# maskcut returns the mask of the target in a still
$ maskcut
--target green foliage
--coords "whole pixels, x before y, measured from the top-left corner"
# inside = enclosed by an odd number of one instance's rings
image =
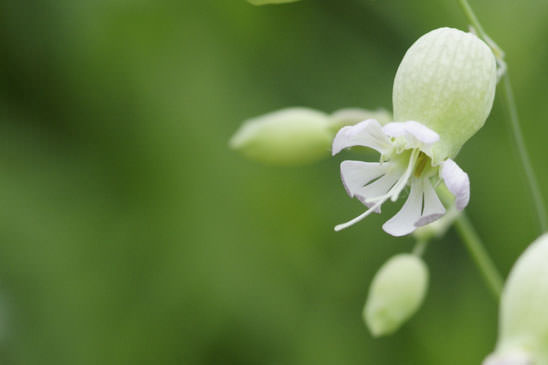
[[[254,5],[258,5],[277,4],[281,4],[295,2],[300,0],[248,0],[248,2]]]
[[[0,40],[2,44],[0,100],[0,364],[241,364],[437,364],[479,364],[496,341],[496,308],[459,241],[451,234],[431,246],[424,257],[430,269],[431,287],[421,310],[393,337],[374,341],[359,318],[373,273],[394,253],[412,249],[412,238],[396,240],[381,231],[382,216],[335,235],[332,226],[364,208],[346,196],[338,176],[339,157],[301,168],[273,168],[251,163],[227,147],[227,141],[244,119],[291,105],[304,105],[328,112],[344,107],[391,109],[392,80],[404,52],[419,35],[441,26],[466,27],[466,20],[453,0],[333,1],[303,1],[291,6],[252,7],[245,1],[211,1],[47,0],[39,1],[7,1],[0,3]],[[496,103],[492,115],[459,155],[458,162],[472,179],[472,198],[468,212],[504,272],[535,236],[536,222],[505,125],[506,116]],[[489,32],[507,53],[527,141],[546,197],[548,176],[544,136],[548,133],[546,96],[548,52],[546,45],[548,4],[545,0],[474,1],[474,6]]]

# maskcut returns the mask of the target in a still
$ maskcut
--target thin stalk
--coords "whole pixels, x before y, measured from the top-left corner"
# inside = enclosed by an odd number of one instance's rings
[[[504,53],[496,43],[492,41],[485,31],[467,0],[457,0],[467,18],[478,34],[492,49],[498,63],[502,68],[504,73],[501,80],[503,84],[505,103],[509,116],[510,123],[514,138],[514,142],[525,173],[542,234],[548,230],[548,217],[545,203],[527,150],[525,144],[521,128],[515,100],[506,64],[503,60]]]
[[[502,80],[505,100],[507,105],[509,115],[509,119],[513,133],[514,139],[522,165],[526,175],[528,183],[532,196],[533,202],[535,206],[542,234],[548,230],[548,222],[547,213],[542,194],[526,148],[522,131],[520,125],[519,118],[509,75],[506,73]]]
[[[478,268],[487,286],[497,301],[501,295],[503,284],[503,279],[489,255],[481,239],[470,221],[467,217],[464,212],[458,212],[453,208],[446,217],[440,219],[448,219],[454,226],[469,254]],[[446,207],[453,204],[453,195],[445,188],[440,186],[437,190],[438,195]]]
[[[467,0],[459,0],[459,4],[465,15],[468,19],[470,23],[476,30],[482,38],[486,38],[488,36],[487,35],[478,19],[473,10],[469,4]]]
[[[470,23],[477,33],[477,35],[485,41],[489,45],[497,59],[502,61],[503,56],[504,58],[504,53],[500,47],[491,39],[485,31],[467,0],[458,0],[459,4],[465,15],[468,19]]]
[[[502,292],[503,285],[503,281],[502,277],[498,271],[486,250],[478,234],[465,214],[461,212],[461,215],[456,219],[454,224],[457,231],[465,245],[470,255],[474,261],[491,292],[497,301],[499,300]]]
[[[422,239],[417,241],[413,249],[412,254],[419,257],[422,257],[428,245],[428,240]]]

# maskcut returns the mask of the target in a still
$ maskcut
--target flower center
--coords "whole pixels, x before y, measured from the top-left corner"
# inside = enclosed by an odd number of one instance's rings
[[[425,168],[429,159],[429,158],[426,154],[421,151],[417,159],[416,166],[414,172],[414,176],[418,178],[421,175]]]

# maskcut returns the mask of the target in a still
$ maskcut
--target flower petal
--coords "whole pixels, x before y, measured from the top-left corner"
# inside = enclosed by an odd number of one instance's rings
[[[441,163],[440,174],[441,178],[444,180],[445,184],[449,190],[455,197],[455,205],[458,210],[462,210],[468,205],[470,197],[470,184],[468,174],[463,171],[453,160],[448,159]]]
[[[370,208],[376,204],[378,200],[370,200],[372,199],[379,198],[387,194],[389,191],[400,178],[402,174],[402,171],[397,169],[388,169],[389,171],[383,176],[375,181],[364,187],[355,193],[356,198],[369,208]],[[381,213],[381,205],[379,205],[374,212],[377,213]],[[385,166],[389,163],[384,163]]]
[[[362,188],[367,184],[373,180],[376,179],[385,174],[389,166],[388,164],[375,163],[358,161],[347,160],[342,162],[340,166],[342,182],[349,196],[352,197]]]
[[[370,119],[351,126],[345,127],[339,130],[333,141],[332,148],[332,154],[334,155],[341,151],[342,149],[354,146],[362,146],[374,149],[383,154],[389,151],[391,147],[389,139],[385,134],[380,124],[375,119]]]
[[[406,139],[410,147],[418,148],[419,147],[428,147],[439,141],[440,137],[437,133],[419,122],[413,121],[408,121],[406,122],[394,122],[386,124],[383,128],[384,133],[392,137],[402,137]]]
[[[415,224],[415,226],[419,227],[433,222],[440,218],[445,214],[446,210],[442,204],[429,179],[422,179],[424,199],[423,202],[423,211],[421,217]]]
[[[404,173],[399,169],[390,169],[385,175],[368,185],[358,190],[355,194],[357,196],[364,199],[365,201],[385,195],[389,191],[402,175]]]
[[[415,223],[421,218],[422,202],[423,196],[422,185],[420,181],[416,181],[411,184],[411,189],[408,198],[398,213],[388,221],[384,223],[382,228],[388,233],[396,237],[406,235],[412,232],[416,229]]]

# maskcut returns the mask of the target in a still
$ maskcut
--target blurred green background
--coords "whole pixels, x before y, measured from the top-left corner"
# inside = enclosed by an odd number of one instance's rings
[[[39,0],[0,2],[0,284],[0,364],[477,364],[492,350],[496,337],[497,307],[454,232],[430,246],[425,257],[431,272],[430,290],[421,311],[393,337],[374,340],[361,322],[361,311],[372,275],[393,253],[412,250],[413,238],[394,239],[379,229],[398,204],[348,230],[335,234],[333,226],[357,215],[363,206],[345,195],[338,173],[339,157],[305,168],[272,168],[248,161],[226,147],[229,138],[245,118],[294,104],[330,111],[343,107],[391,108],[391,87],[396,68],[406,49],[422,34],[439,26],[467,27],[455,0],[306,0],[292,5],[255,7],[242,0]],[[464,147],[457,161],[472,179],[472,200],[468,211],[499,267],[506,274],[519,253],[537,236],[537,225],[523,175],[510,138],[503,106],[498,97],[487,125]],[[507,52],[527,143],[546,196],[548,177],[547,153],[548,3],[544,0],[470,0],[488,31]]]

